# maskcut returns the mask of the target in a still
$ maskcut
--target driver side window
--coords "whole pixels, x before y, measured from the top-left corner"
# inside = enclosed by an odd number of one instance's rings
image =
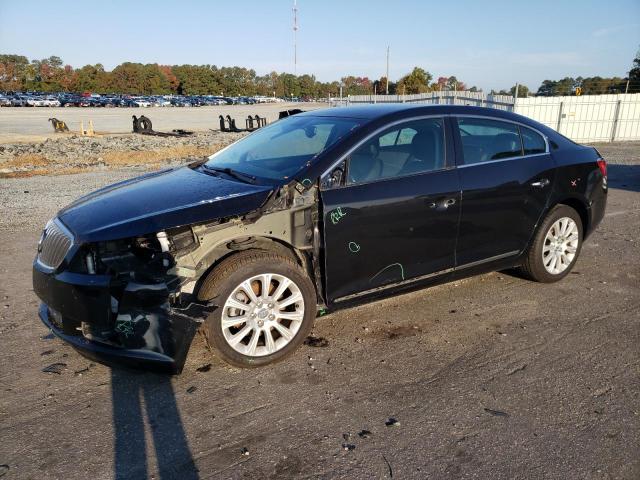
[[[445,160],[444,121],[440,118],[430,118],[408,122],[392,127],[369,139],[349,156],[347,183],[353,184],[370,182],[383,179],[417,174],[444,168]]]

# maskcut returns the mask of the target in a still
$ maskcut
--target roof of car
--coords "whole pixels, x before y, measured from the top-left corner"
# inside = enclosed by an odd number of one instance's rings
[[[381,103],[379,104],[369,104],[343,107],[327,108],[318,110],[308,111],[299,115],[314,116],[326,116],[365,119],[371,120],[390,115],[397,114],[401,112],[409,112],[412,114],[465,114],[488,115],[506,118],[519,119],[524,118],[519,115],[506,111],[493,108],[471,106],[465,105],[443,105],[423,104],[401,103]]]
[[[534,127],[550,136],[557,137],[556,132],[542,124],[524,116],[501,109],[466,105],[452,105],[397,103],[382,103],[378,104],[367,104],[354,106],[327,108],[305,112],[297,115],[351,118],[363,120],[367,123],[383,119],[391,121],[418,115],[479,115],[510,120]]]

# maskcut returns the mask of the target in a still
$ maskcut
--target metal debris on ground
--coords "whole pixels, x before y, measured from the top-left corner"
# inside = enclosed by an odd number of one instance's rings
[[[396,419],[394,417],[390,417],[385,423],[386,426],[388,427],[393,426],[395,427],[400,426],[400,422]]]
[[[245,447],[244,446],[241,450],[241,454],[245,456],[248,456],[249,454],[249,450]]]
[[[185,391],[190,394],[194,393],[197,389],[197,387],[193,386],[191,386]]]
[[[356,447],[356,445],[354,444],[344,443],[343,442],[342,447],[345,451],[351,451],[355,449]]]
[[[382,457],[387,465],[389,472],[390,478],[393,478],[393,471],[390,463],[384,455],[382,455]]]
[[[67,366],[67,364],[58,362],[59,363],[54,363],[42,369],[42,372],[49,373],[61,374],[61,373]]]
[[[360,438],[368,438],[372,433],[371,431],[364,429],[357,433]]]
[[[523,370],[527,367],[527,364],[522,364],[524,365],[517,366],[513,368],[509,371],[507,373],[508,376]]]
[[[245,122],[247,131],[253,131],[265,126],[266,126],[267,122],[265,117],[260,117],[257,115],[253,116],[249,115],[248,116]]]
[[[94,363],[90,363],[88,366],[83,369],[78,370],[74,371],[74,374],[78,376],[80,376],[84,373],[88,372],[91,368],[95,367],[95,365]]]
[[[484,411],[494,416],[508,417],[509,415],[507,412],[496,410],[491,409],[487,408],[484,408]]]
[[[329,344],[328,339],[321,337],[309,336],[304,340],[303,344],[308,346],[313,347],[323,348],[328,346]]]
[[[196,371],[199,372],[207,372],[211,370],[212,364],[210,363],[203,365],[202,366],[197,368]]]
[[[138,118],[136,115],[132,115],[133,125],[133,133],[137,133],[147,135],[157,136],[164,137],[177,137],[188,136],[193,134],[193,132],[181,129],[175,129],[170,132],[160,132],[153,130],[152,124],[151,120],[147,117],[143,115]]]
[[[65,122],[56,118],[49,118],[48,121],[51,122],[55,133],[60,133],[67,132],[70,130],[69,129]]]
[[[50,350],[46,350],[41,353],[41,356],[44,356],[49,355],[53,353],[54,353],[55,350],[51,349]]]

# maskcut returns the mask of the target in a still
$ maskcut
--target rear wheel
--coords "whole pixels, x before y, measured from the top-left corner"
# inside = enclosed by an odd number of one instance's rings
[[[575,264],[581,250],[583,234],[583,227],[581,219],[578,213],[570,207],[565,205],[558,205],[549,212],[538,230],[530,247],[522,266],[523,273],[529,278],[538,282],[551,283],[562,279],[569,273]]]
[[[248,250],[234,255],[222,261],[204,281],[198,296],[201,300],[213,300],[218,307],[205,322],[205,334],[210,345],[230,364],[241,367],[256,367],[279,361],[296,350],[311,331],[316,312],[316,300],[315,289],[305,272],[292,258],[260,250]]]

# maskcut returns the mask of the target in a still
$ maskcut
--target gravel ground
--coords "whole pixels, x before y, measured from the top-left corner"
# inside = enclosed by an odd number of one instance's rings
[[[135,134],[108,135],[97,137],[65,136],[32,143],[16,143],[0,145],[0,175],[8,176],[73,172],[85,170],[108,169],[125,165],[131,167],[142,166],[152,164],[158,167],[187,162],[206,156],[242,137],[245,133],[216,132],[199,132],[189,136],[171,137],[163,137]]]
[[[238,370],[221,363],[197,337],[182,375],[171,378],[95,365],[47,333],[36,317],[37,300],[31,290],[30,267],[41,226],[61,206],[96,187],[141,173],[140,168],[75,175],[0,180],[0,301],[0,337],[3,341],[0,368],[0,475],[4,478],[100,479],[121,478],[319,478],[640,479],[640,223],[640,143],[597,145],[610,164],[610,192],[606,219],[585,245],[574,273],[557,285],[534,284],[506,273],[493,273],[333,313],[318,319],[313,334],[329,342],[322,348],[306,346],[282,363],[262,369]],[[59,363],[59,373],[41,372],[44,367]]]

